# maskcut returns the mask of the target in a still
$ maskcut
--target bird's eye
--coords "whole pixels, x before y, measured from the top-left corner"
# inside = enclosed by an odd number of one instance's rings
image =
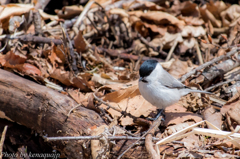
[[[149,82],[144,79],[142,79],[142,82],[147,83]]]

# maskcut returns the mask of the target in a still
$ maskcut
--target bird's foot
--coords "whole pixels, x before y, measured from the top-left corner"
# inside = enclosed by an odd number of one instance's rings
[[[163,118],[160,120],[164,121],[165,120],[165,116],[163,112],[164,110],[165,109],[160,109],[156,117],[154,118],[149,118],[147,119],[153,121],[157,120],[162,114]]]

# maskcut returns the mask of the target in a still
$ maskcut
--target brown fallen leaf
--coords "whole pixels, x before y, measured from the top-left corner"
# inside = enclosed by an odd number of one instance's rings
[[[198,138],[200,137],[194,134],[192,134],[182,139],[181,142],[183,142],[185,147],[190,151],[191,150],[197,147],[202,147],[200,146],[204,143]]]
[[[60,10],[56,9],[55,12],[58,16],[60,19],[69,19],[73,18],[78,15],[83,11],[83,7],[82,6],[78,6],[75,5],[71,6],[65,6]]]
[[[74,45],[77,50],[78,53],[82,53],[86,51],[88,49],[88,45],[84,38],[83,39],[82,31],[79,30],[78,34],[77,35],[76,37],[75,35],[74,41]]]
[[[240,124],[240,117],[239,119],[240,115],[240,101],[238,100],[235,101],[230,103],[225,104],[221,109],[221,112],[223,115],[228,114],[233,121],[234,119],[235,123],[236,121],[239,126]]]
[[[64,71],[60,69],[55,69],[50,75],[50,77],[56,79],[62,83],[67,86],[71,86],[73,87],[80,88],[81,91],[87,91],[91,90],[91,86],[90,85],[87,81],[85,77],[84,79],[84,75],[79,75],[76,77],[71,73],[67,71]]]
[[[173,25],[177,28],[181,30],[182,30],[182,29],[185,25],[184,21],[182,21],[178,19],[174,16],[165,12],[157,11],[148,11],[150,12],[143,13],[140,18],[143,20],[144,20],[154,23],[152,24],[161,25]]]
[[[34,6],[30,4],[8,4],[6,5],[1,5],[0,8],[0,22],[2,26],[5,30],[8,29],[8,25],[10,17],[15,16],[20,16],[24,14],[29,12],[29,11],[34,9]]]
[[[216,110],[212,107],[208,107],[208,108],[204,110],[203,114],[204,120],[207,120],[208,121],[219,128],[220,130],[222,127],[223,122],[222,119],[222,114],[220,112],[216,112]]]
[[[240,6],[236,4],[234,5],[232,5],[227,9],[221,12],[221,16],[224,28],[226,26],[228,26],[234,21],[238,18],[239,18],[240,14]]]
[[[107,102],[111,105],[115,107],[119,108],[124,111],[125,110],[133,115],[137,117],[139,117],[142,115],[146,117],[153,111],[156,111],[156,107],[154,106],[153,106],[142,97],[138,89],[137,81],[134,81],[135,85],[129,87],[125,87],[125,86],[121,84],[120,86],[121,88],[117,91],[106,94],[102,99]],[[122,117],[121,120],[121,124],[124,125],[132,125],[133,123],[133,119],[128,117]],[[114,110],[110,108],[110,109],[106,110],[114,117],[115,116],[121,116],[121,113]],[[106,106],[102,104],[100,107],[107,108]],[[118,88],[119,86],[117,85],[114,87]],[[100,90],[102,91],[103,89],[101,88]],[[106,87],[105,87],[103,88],[108,88]]]
[[[188,63],[190,62],[185,61],[181,61],[177,59],[176,60],[172,62],[171,66],[169,68],[168,72],[173,76],[178,79],[179,78],[183,75],[187,73],[188,72],[193,69],[191,66],[192,65]]]
[[[145,10],[143,9],[154,11],[163,11],[166,9],[160,6],[155,3],[148,1],[131,1],[129,2],[125,1],[127,2],[123,4],[123,9],[127,10],[131,10],[140,9]]]
[[[25,63],[26,59],[27,58],[23,55],[17,55],[12,52],[14,51],[9,51],[7,54],[3,55],[0,56],[0,64],[5,67],[9,68],[14,69],[26,75],[31,75],[35,76],[36,75],[41,76],[42,73],[41,72],[37,67],[28,63]]]
[[[202,117],[196,114],[194,114],[190,112],[179,112],[175,113],[167,112],[165,114],[166,118],[164,122],[166,126],[167,124],[167,126],[170,125],[176,125],[180,123],[185,123],[187,121],[194,121],[196,123],[202,121]]]
[[[208,10],[207,5],[202,6],[204,7],[199,8],[201,15],[204,21],[206,22],[210,21],[213,26],[219,28],[222,26],[221,21],[214,16],[218,16],[218,14],[215,14],[215,15]]]
[[[41,71],[36,67],[28,63],[23,63],[25,64],[21,64],[17,65],[11,67],[14,69],[16,69],[20,72],[25,74],[26,75],[41,76]]]

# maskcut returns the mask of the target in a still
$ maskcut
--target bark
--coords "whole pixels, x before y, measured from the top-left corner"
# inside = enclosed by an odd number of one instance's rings
[[[101,118],[96,112],[92,111],[80,106],[72,113],[70,115],[67,120],[67,115],[70,109],[76,106],[77,104],[73,99],[56,91],[28,80],[9,72],[0,69],[0,92],[1,96],[0,101],[0,110],[1,118],[5,118],[16,122],[27,127],[32,129],[36,131],[42,135],[47,135],[52,137],[59,136],[70,136],[91,135],[91,128],[97,127],[101,125],[105,124]],[[88,142],[79,140],[80,141],[68,141],[52,142],[52,145],[58,145],[58,149],[62,152],[66,154],[68,158],[80,158],[85,157],[90,154],[88,149],[83,149],[83,142]]]

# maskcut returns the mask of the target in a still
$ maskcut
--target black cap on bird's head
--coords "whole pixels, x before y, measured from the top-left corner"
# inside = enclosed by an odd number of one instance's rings
[[[140,80],[144,78],[145,77],[146,77],[151,74],[151,73],[155,68],[157,66],[158,62],[157,60],[146,60],[141,66],[139,70]]]

